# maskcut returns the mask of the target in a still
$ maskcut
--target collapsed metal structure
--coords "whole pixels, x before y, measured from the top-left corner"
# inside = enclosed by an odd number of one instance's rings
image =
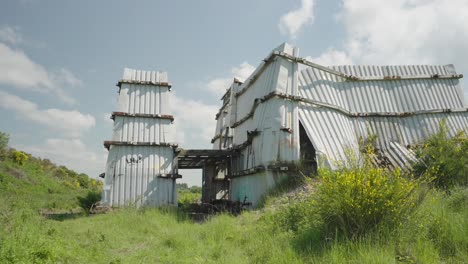
[[[271,52],[244,83],[235,79],[222,98],[223,104],[216,116],[217,123],[212,150],[178,150],[174,162],[170,163],[172,152],[164,153],[167,163],[158,164],[165,167],[164,175],[177,175],[178,168],[203,168],[203,202],[209,203],[215,200],[224,199],[231,201],[248,202],[255,206],[266,191],[300,167],[302,171],[311,172],[321,165],[332,168],[360,158],[359,141],[377,135],[376,147],[381,157],[391,167],[405,167],[416,158],[410,147],[419,143],[437,131],[442,120],[446,122],[450,135],[454,135],[459,130],[468,130],[468,114],[459,80],[463,76],[456,73],[453,65],[437,66],[347,66],[325,67],[298,57],[298,49],[287,44],[283,44]],[[167,193],[169,188],[174,196],[174,184],[169,184],[152,192]],[[163,140],[156,147],[170,149],[169,141]],[[153,204],[175,203],[173,199],[162,199]],[[107,173],[112,176],[112,161],[109,157]],[[115,180],[109,180],[118,188],[123,189]],[[128,177],[138,177],[138,173]]]
[[[229,200],[242,201],[246,199],[256,205],[263,194],[299,165],[305,171],[313,171],[317,165],[333,168],[360,158],[359,141],[377,135],[376,147],[381,157],[392,167],[405,167],[416,158],[410,147],[421,142],[439,129],[439,123],[444,119],[451,135],[461,130],[468,131],[468,110],[465,104],[459,81],[463,76],[456,73],[453,65],[437,66],[416,65],[412,66],[347,66],[325,67],[298,57],[298,49],[284,44],[271,52],[244,83],[235,80],[222,99],[224,104],[216,116],[217,122],[216,132],[212,141],[214,149],[229,149],[238,153],[233,156],[229,175],[230,183]]]

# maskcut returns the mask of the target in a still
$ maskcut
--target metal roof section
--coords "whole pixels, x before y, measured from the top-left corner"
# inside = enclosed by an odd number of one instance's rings
[[[163,72],[134,70],[126,68],[122,78],[119,82],[118,111],[112,113],[111,117],[114,121],[112,140],[105,141],[104,145],[109,151],[106,167],[105,180],[103,191],[102,203],[111,206],[144,206],[177,205],[176,187],[175,179],[179,177],[174,159],[177,146],[174,142],[174,129],[172,123],[174,119],[170,112],[170,86],[168,82],[167,73]]]
[[[124,68],[124,72],[123,77],[117,84],[120,88],[123,83],[133,84],[148,85],[166,86],[170,88],[172,85],[168,81],[168,76],[166,72],[152,71],[147,71]]]
[[[460,75],[456,74],[453,65],[439,66],[415,65],[417,66],[349,66],[329,67],[333,70],[355,78],[350,80],[329,72],[325,72],[318,68],[309,67],[301,71],[299,79],[300,103],[299,117],[316,149],[328,158],[327,162],[332,169],[337,163],[347,160],[347,149],[351,149],[358,155],[358,138],[367,138],[372,134],[378,135],[377,146],[391,162],[393,166],[404,167],[402,162],[394,154],[397,149],[404,160],[409,161],[415,159],[411,155],[396,146],[406,146],[420,142],[437,131],[440,122],[445,119],[451,134],[468,128],[468,109],[464,107],[464,98],[459,82]]]

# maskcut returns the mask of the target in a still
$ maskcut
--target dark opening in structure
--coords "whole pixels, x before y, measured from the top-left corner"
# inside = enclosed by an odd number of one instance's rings
[[[303,126],[301,122],[299,122],[299,130],[300,152],[300,156],[301,166],[303,171],[305,175],[315,175],[317,172],[317,168],[316,151]]]

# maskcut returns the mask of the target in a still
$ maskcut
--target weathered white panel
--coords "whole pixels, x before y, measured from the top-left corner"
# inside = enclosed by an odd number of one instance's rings
[[[113,206],[121,206],[134,205],[138,206],[145,205],[156,206],[164,204],[177,204],[175,189],[175,180],[166,177],[170,177],[173,170],[172,165],[174,154],[173,150],[168,147],[146,146],[112,146],[109,153],[107,164],[107,169],[105,183],[111,186],[106,196],[108,200],[106,202]]]
[[[445,109],[458,109],[464,107],[464,99],[458,79],[426,79],[366,81],[347,81],[340,77],[314,68],[308,68],[300,72],[300,95],[306,98],[337,106],[352,112],[360,113],[383,112],[412,112],[424,110]],[[373,77],[396,76],[405,77],[415,75],[444,75],[453,74],[453,68],[449,74],[444,66],[340,66],[331,68],[340,72],[360,77]]]
[[[269,171],[264,171],[264,172],[253,174],[246,176],[233,178],[231,181],[230,192],[232,201],[237,201],[244,202],[244,198],[246,202],[251,202],[253,207],[257,206],[259,201],[266,192],[284,179],[288,175],[283,173],[277,173]]]
[[[112,140],[116,141],[131,142],[140,142],[163,143],[175,143],[175,138],[174,128],[171,121],[172,120],[157,118],[137,117],[115,116],[113,136]]]
[[[242,166],[244,170],[260,165],[267,165],[271,163],[285,161],[293,161],[297,160],[299,156],[298,139],[298,110],[297,103],[274,97],[259,103],[254,109],[253,116],[243,122],[234,128],[234,146],[242,144],[248,140],[247,132],[258,131],[258,135],[252,139],[252,144],[241,151]],[[253,74],[255,81],[246,82],[239,86],[236,103],[236,122],[237,122],[248,116],[256,102],[273,92],[277,92],[293,96],[297,96],[297,64],[283,58],[275,57],[270,62],[261,64]],[[275,50],[283,52],[294,52],[294,56],[296,51],[287,45],[283,45]]]
[[[119,103],[118,111],[133,114],[151,114],[170,115],[171,113],[169,96],[170,92],[169,87],[165,86],[148,85],[136,84],[122,83],[121,86],[118,99]]]

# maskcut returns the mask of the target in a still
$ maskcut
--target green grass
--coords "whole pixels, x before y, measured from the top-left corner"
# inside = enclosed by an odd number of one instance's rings
[[[269,193],[263,201],[263,207],[253,211],[245,212],[236,217],[224,214],[216,215],[203,223],[192,222],[183,211],[173,208],[147,209],[119,209],[100,215],[72,214],[53,219],[42,216],[41,210],[64,212],[84,212],[80,207],[86,197],[95,198],[93,194],[100,188],[88,178],[62,167],[58,167],[46,161],[31,157],[22,165],[9,158],[0,159],[0,263],[468,263],[468,187],[455,187],[448,191],[421,186],[421,190],[427,192],[417,208],[396,226],[379,223],[377,227],[352,240],[337,233],[333,235],[326,228],[326,223],[313,204],[308,202],[320,189],[321,182],[317,178],[283,183]],[[186,189],[183,193],[189,197],[182,200],[193,200],[189,196],[199,197],[199,191]]]

